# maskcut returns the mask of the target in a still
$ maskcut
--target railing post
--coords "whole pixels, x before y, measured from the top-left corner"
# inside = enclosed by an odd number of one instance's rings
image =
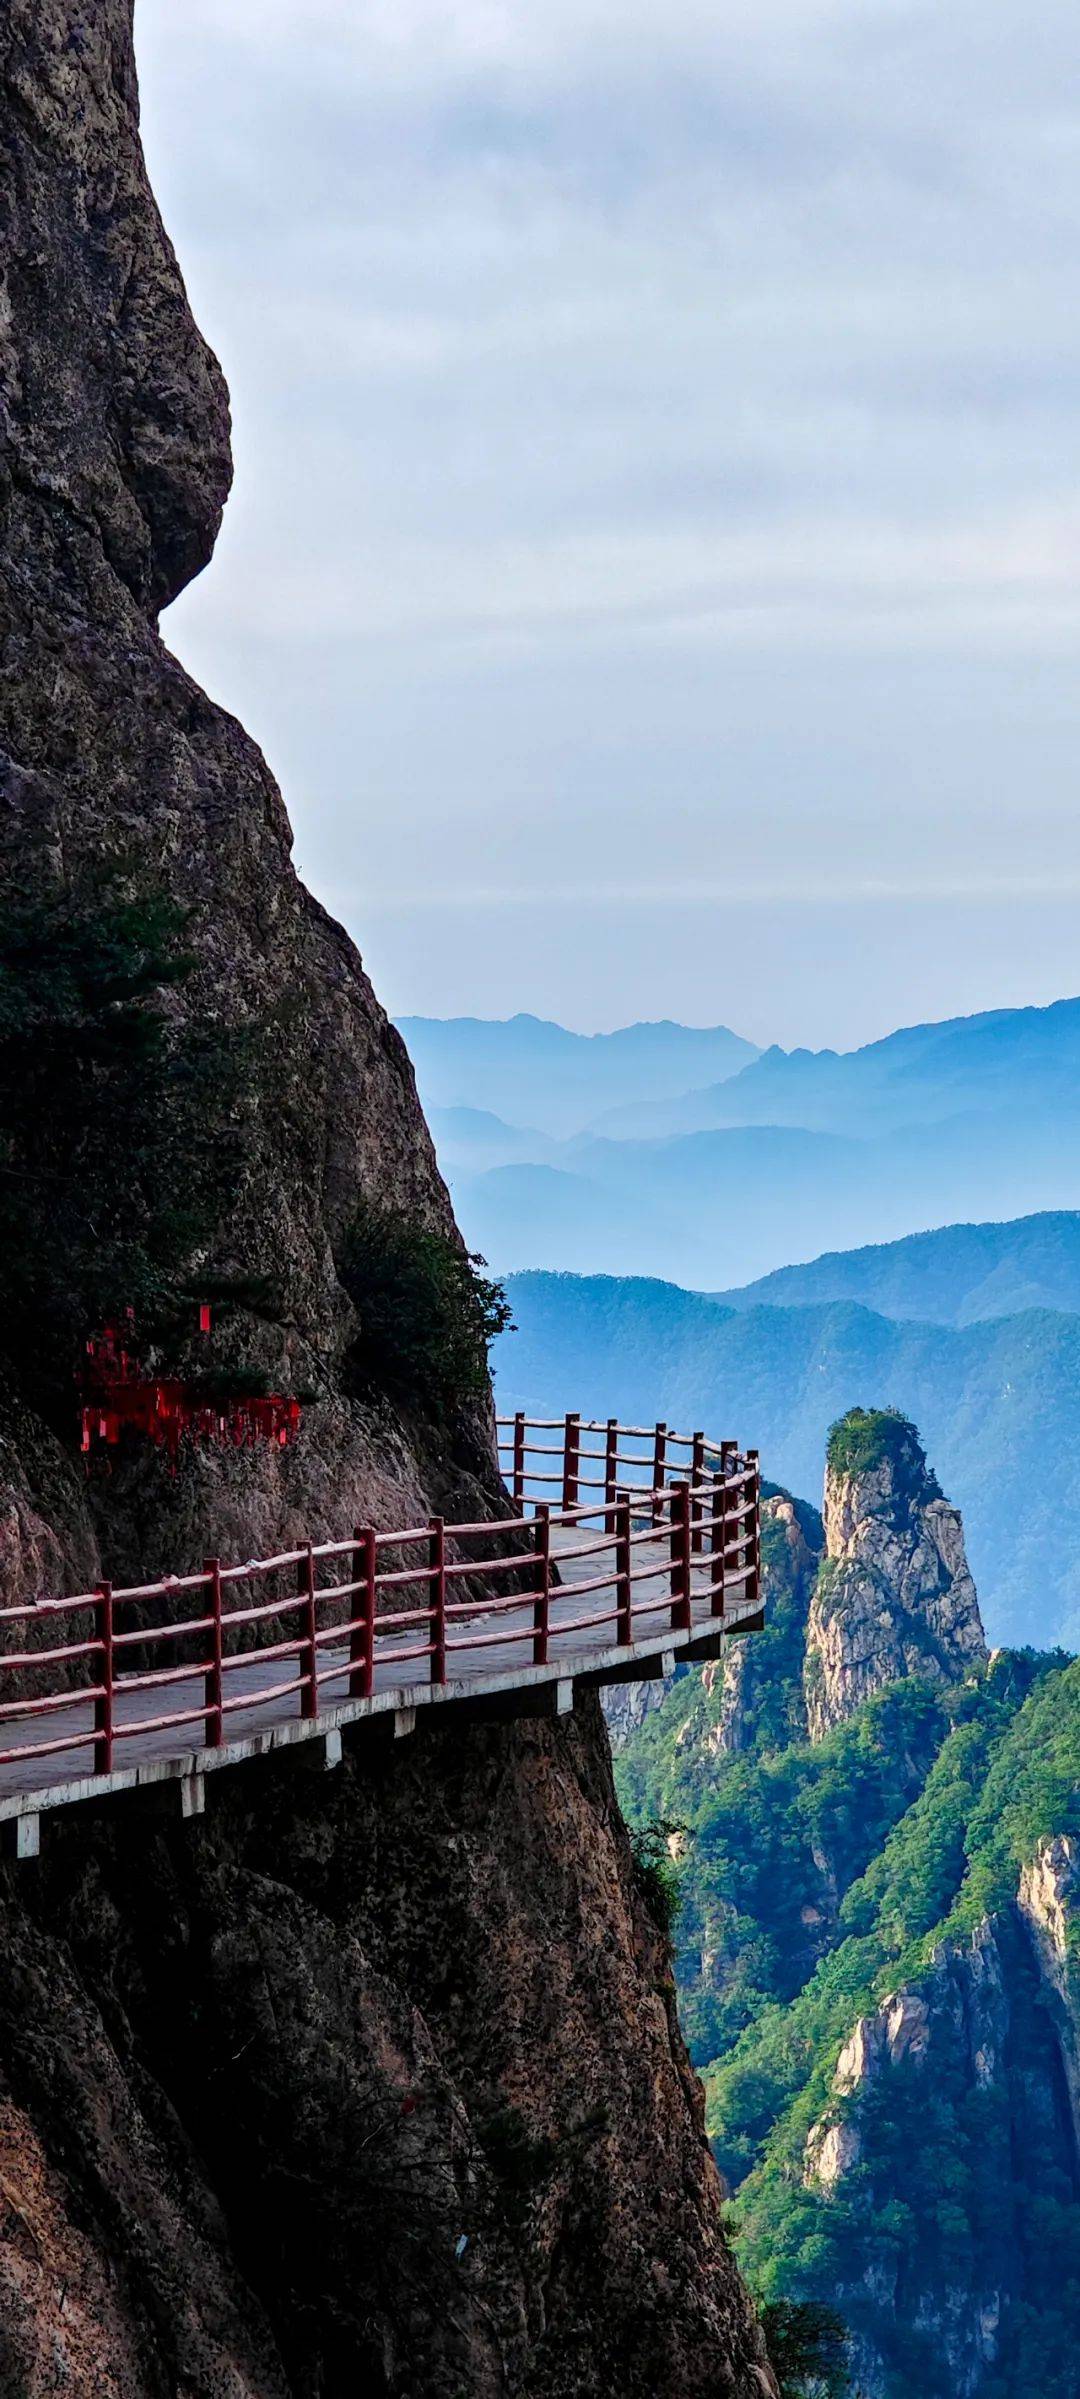
[[[581,1421],[579,1413],[568,1413],[565,1420],[563,1490],[562,1504],[565,1511],[574,1508],[578,1505],[580,1484],[580,1455]]]
[[[629,1494],[623,1494],[617,1502],[616,1553],[617,1643],[622,1646],[631,1645],[633,1640],[632,1604],[632,1555],[631,1502]]]
[[[429,1574],[432,1588],[431,1609],[432,1640],[431,1681],[445,1686],[447,1658],[445,1522],[441,1515],[430,1519],[429,1558]]]
[[[110,1582],[104,1582],[98,1586],[95,1610],[95,1637],[100,1653],[98,1676],[100,1695],[95,1701],[95,1723],[94,1774],[107,1774],[112,1771],[113,1751],[114,1653],[113,1643],[114,1619],[113,1589]]]
[[[520,1513],[524,1507],[525,1489],[526,1419],[524,1412],[520,1411],[515,1414],[513,1425],[513,1442],[512,1495],[516,1512]]]
[[[355,1620],[350,1638],[349,1699],[369,1699],[373,1692],[377,1556],[375,1526],[355,1527],[352,1579],[360,1588],[353,1595],[352,1615]]]
[[[737,1518],[738,1494],[733,1508],[730,1484],[738,1469],[739,1461],[737,1443],[725,1439],[721,1444],[721,1473],[724,1479],[723,1525],[724,1551],[724,1576],[725,1594],[728,1582],[734,1581],[738,1563],[738,1542],[733,1540],[733,1527],[737,1530]],[[736,1554],[729,1557],[731,1547]]]
[[[691,1603],[691,1498],[689,1482],[671,1486],[671,1626],[673,1630],[689,1630],[692,1622]]]
[[[617,1528],[615,1512],[618,1498],[618,1419],[608,1419],[606,1430],[605,1455],[605,1511],[604,1528],[606,1535],[615,1532]]]
[[[658,1495],[663,1492],[665,1479],[667,1436],[667,1425],[658,1421],[655,1428],[653,1472],[653,1492]],[[652,1513],[654,1526],[662,1522],[662,1499],[658,1496],[654,1496]]]
[[[205,1560],[203,1572],[209,1578],[211,1615],[210,1660],[205,1677],[205,1716],[204,1737],[205,1747],[212,1748],[220,1746],[223,1738],[223,1625],[221,1568],[219,1558]]]
[[[703,1431],[695,1431],[692,1438],[691,1482],[692,1490],[696,1494],[704,1478],[705,1438]],[[700,1498],[694,1495],[692,1502],[692,1547],[695,1554],[701,1554],[703,1547],[701,1524],[703,1510]]]
[[[303,1679],[301,1691],[301,1717],[314,1720],[318,1712],[318,1660],[316,1606],[315,1563],[311,1544],[298,1561],[297,1589],[306,1602],[302,1615],[303,1633],[303,1647],[300,1653],[300,1668]]]
[[[750,1571],[746,1587],[747,1599],[751,1604],[756,1605],[760,1597],[761,1563],[760,1489],[761,1481],[758,1450],[754,1449],[746,1453],[747,1464],[752,1470],[749,1499],[752,1510],[749,1529]]]
[[[711,1579],[712,1585],[711,1612],[714,1618],[723,1618],[725,1610],[726,1555],[728,1532],[728,1487],[722,1457],[721,1470],[713,1485],[713,1518],[710,1542]]]
[[[540,1503],[537,1508],[535,1522],[539,1580],[534,1606],[533,1664],[537,1666],[547,1666],[550,1611],[550,1508],[548,1503]]]

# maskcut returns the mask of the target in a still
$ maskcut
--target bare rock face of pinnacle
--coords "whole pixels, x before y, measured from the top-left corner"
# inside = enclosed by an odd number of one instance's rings
[[[855,1411],[832,1432],[826,1472],[824,1507],[826,1550],[810,1608],[804,1681],[811,1738],[818,1740],[877,1690],[910,1674],[938,1681],[959,1681],[988,1657],[975,1588],[967,1562],[960,1513],[942,1495],[913,1428],[888,1411]]]

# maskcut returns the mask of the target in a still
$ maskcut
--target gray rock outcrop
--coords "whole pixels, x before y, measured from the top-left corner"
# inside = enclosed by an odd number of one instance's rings
[[[612,1749],[619,1750],[663,1701],[673,1686],[675,1678],[673,1674],[651,1680],[633,1681],[606,1687],[602,1694],[602,1708]]]
[[[1076,2156],[1080,2162],[1080,1976],[1077,1969],[1077,1953],[1080,1948],[1080,1842],[1067,1834],[1041,1842],[1032,1860],[1022,1868],[1017,1901],[1018,1912],[1026,1928],[1039,1969],[1046,2014],[1056,2033],[1063,2083],[1071,2116]]]
[[[915,1429],[886,1411],[871,1419],[858,1417],[881,1432],[856,1448],[854,1465],[846,1463],[844,1443],[833,1440],[826,1470],[824,1504],[826,1551],[811,1603],[807,1635],[805,1689],[811,1738],[817,1741],[876,1691],[906,1676],[917,1675],[938,1681],[960,1681],[988,1656],[974,1583],[967,1563],[960,1512],[946,1501],[930,1472]]]
[[[767,1627],[774,1632],[782,1619],[798,1627],[805,1621],[819,1553],[810,1547],[804,1522],[806,1514],[787,1493],[777,1492],[762,1503],[763,1566],[762,1587]],[[719,1691],[719,1703],[709,1734],[710,1745],[717,1751],[738,1752],[749,1746],[764,1691],[776,1683],[776,1662],[756,1637],[730,1642],[721,1661],[702,1670],[706,1689]]]

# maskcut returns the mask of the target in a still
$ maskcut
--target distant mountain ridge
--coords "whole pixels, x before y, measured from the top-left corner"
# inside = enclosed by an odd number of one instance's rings
[[[711,1295],[727,1306],[796,1306],[853,1302],[892,1317],[960,1326],[1037,1309],[1080,1311],[1080,1211],[1055,1211],[1000,1222],[960,1224],[907,1236],[894,1242],[826,1254],[808,1264],[783,1267],[747,1285]]]
[[[925,1124],[970,1111],[996,1112],[1018,1101],[1027,1107],[1074,1103],[1080,1063],[1080,997],[1045,1006],[1006,1010],[904,1028],[851,1052],[767,1049],[724,1085],[689,1093],[668,1104],[642,1103],[614,1114],[601,1129],[615,1137],[657,1138],[733,1124],[779,1124],[865,1135],[913,1124]]]
[[[509,1124],[491,1111],[460,1105],[445,1107],[428,1106],[427,1118],[443,1172],[449,1177],[457,1173],[485,1173],[512,1162],[539,1163],[561,1152],[562,1145],[533,1127]]]
[[[466,1236],[500,1273],[531,1269],[654,1275],[685,1285],[731,1292],[791,1265],[965,1222],[1074,1211],[1080,1198],[1080,999],[907,1028],[854,1052],[756,1051],[736,1034],[659,1024],[588,1037],[525,1015],[503,1021],[407,1019],[404,1023],[440,1156]],[[1006,1273],[1001,1292],[973,1305],[972,1314],[1048,1303],[1053,1296],[1036,1273],[1025,1288]],[[855,1279],[849,1294],[892,1313],[890,1297]],[[848,1289],[818,1283],[818,1296],[848,1296]],[[921,1312],[918,1296],[896,1307],[900,1316]]]
[[[397,1023],[410,1054],[426,1109],[466,1107],[488,1111],[517,1127],[525,1125],[564,1139],[590,1126],[612,1108],[631,1101],[672,1098],[702,1083],[716,1083],[758,1058],[758,1046],[725,1027],[693,1028],[667,1020],[632,1025],[610,1033],[582,1034],[524,1012],[507,1019],[405,1017]]]
[[[1080,1076],[1069,1106],[1048,1111],[1016,1105],[989,1115],[904,1127],[869,1138],[784,1125],[733,1126],[665,1141],[611,1141],[588,1136],[549,1152],[542,1163],[520,1159],[474,1172],[467,1162],[447,1164],[459,1219],[469,1240],[501,1273],[531,1269],[654,1275],[686,1286],[728,1291],[790,1264],[976,1218],[1017,1219],[1040,1210],[1070,1211],[1080,1189]]]
[[[654,1280],[531,1274],[510,1278],[508,1290],[518,1331],[501,1337],[494,1352],[499,1408],[556,1416],[568,1407],[640,1422],[655,1414],[758,1445],[768,1477],[812,1501],[820,1496],[821,1459],[829,1426],[851,1406],[896,1406],[920,1424],[949,1491],[962,1508],[990,1641],[1080,1647],[1080,1314],[1032,1312],[961,1327],[890,1319],[852,1303],[739,1308]]]

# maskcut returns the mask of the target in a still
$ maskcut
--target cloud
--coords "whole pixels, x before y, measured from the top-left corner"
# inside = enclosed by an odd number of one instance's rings
[[[936,795],[950,888],[973,841],[994,846],[993,875],[1080,869],[1061,797],[1075,782],[1080,335],[1073,288],[1080,235],[1080,113],[1072,99],[1079,25],[1066,0],[953,0],[727,0],[257,0],[139,0],[137,21],[150,161],[199,314],[223,356],[235,394],[239,480],[214,570],[170,613],[168,634],[216,690],[270,739],[323,889],[353,891],[357,845],[387,892],[413,887],[415,823],[457,810],[462,880],[527,895],[553,811],[574,811],[592,865],[651,843],[657,815],[695,811],[696,839],[724,855],[752,807],[816,906],[813,867],[838,805],[871,821]],[[889,889],[932,889],[939,862],[928,846],[899,873],[889,821],[874,834]],[[686,962],[665,933],[643,1012],[677,1011]],[[875,859],[836,847],[825,870],[836,889],[869,890]],[[585,1014],[588,962],[567,958],[568,1013]],[[446,935],[447,1008],[458,968]]]

